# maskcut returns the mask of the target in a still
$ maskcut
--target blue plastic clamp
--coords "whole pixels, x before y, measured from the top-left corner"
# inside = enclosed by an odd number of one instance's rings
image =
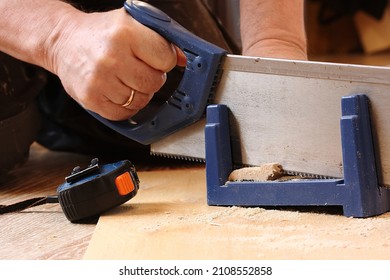
[[[207,123],[205,129],[206,156],[207,199],[209,205],[234,206],[342,206],[344,215],[350,217],[367,217],[381,214],[390,210],[390,189],[378,185],[376,164],[371,130],[368,98],[364,95],[355,95],[342,98],[342,117],[340,122],[344,174],[344,179],[330,179],[275,182],[228,182],[228,176],[233,170],[233,165],[231,155],[228,109],[225,105],[209,105],[207,111]]]

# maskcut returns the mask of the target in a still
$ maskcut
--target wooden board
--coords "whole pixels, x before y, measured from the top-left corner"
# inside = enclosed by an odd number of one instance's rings
[[[378,175],[381,184],[390,185],[390,122],[387,112],[390,106],[390,68],[345,64],[267,59],[237,56],[229,56],[224,63],[224,70],[215,99],[215,103],[227,105],[231,113],[230,118],[231,136],[233,151],[233,160],[238,163],[257,165],[275,162],[280,163],[284,170],[335,177],[343,177],[343,165],[340,126],[342,97],[358,94],[366,94],[370,100],[371,117],[377,164],[380,168]],[[204,122],[200,122],[173,134],[152,145],[153,152],[204,158]]]
[[[83,259],[136,259],[140,260],[173,259],[189,260],[196,259],[327,259],[390,259],[390,237],[388,233],[390,218],[389,213],[374,218],[360,219],[347,218],[341,215],[332,213],[329,208],[327,213],[309,212],[316,209],[265,210],[261,208],[219,207],[206,206],[205,172],[203,168],[189,168],[172,170],[139,172],[141,183],[140,191],[134,199],[101,217]]]

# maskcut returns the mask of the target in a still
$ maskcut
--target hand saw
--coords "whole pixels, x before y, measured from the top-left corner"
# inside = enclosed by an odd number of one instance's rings
[[[229,54],[224,50],[197,37],[186,30],[164,13],[144,2],[127,0],[124,7],[131,16],[146,26],[154,30],[180,48],[187,56],[187,62],[181,82],[167,100],[156,109],[150,110],[146,109],[149,115],[136,121],[111,122],[95,115],[99,120],[127,137],[144,144],[151,144],[151,153],[172,157],[203,161],[205,156],[204,124],[203,118],[206,106],[210,103],[226,104],[230,110],[231,141],[233,148],[233,162],[243,165],[259,165],[264,163],[277,162],[291,173],[310,174],[323,177],[342,177],[343,173],[339,120],[341,116],[341,97],[356,94],[365,94],[370,98],[373,135],[376,146],[376,156],[381,184],[390,185],[390,121],[386,113],[390,106],[390,68],[369,66],[238,56]]]

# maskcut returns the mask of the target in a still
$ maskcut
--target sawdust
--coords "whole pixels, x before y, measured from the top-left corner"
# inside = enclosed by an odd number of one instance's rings
[[[372,231],[376,229],[375,224],[379,220],[375,218],[358,219],[348,218],[340,215],[332,215],[319,213],[303,212],[291,210],[273,210],[257,207],[245,207],[233,206],[231,207],[217,207],[215,211],[206,213],[195,211],[186,215],[179,215],[174,211],[165,211],[158,220],[155,226],[160,227],[166,226],[172,224],[202,224],[225,225],[232,221],[235,225],[237,220],[241,219],[250,223],[243,223],[252,226],[256,226],[256,224],[266,224],[267,222],[276,223],[276,222],[284,224],[284,229],[287,222],[294,223],[307,218],[311,217],[315,225],[316,218],[322,218],[328,216],[338,220],[343,220],[343,227],[337,229],[340,232],[351,231],[355,231],[363,228],[365,233]],[[147,228],[151,229],[150,225],[143,229]]]
[[[289,211],[268,210],[258,207],[249,207],[251,208],[233,206],[231,207],[218,207],[216,211],[206,213],[194,211],[187,215],[178,215],[171,211],[165,211],[163,215],[159,218],[155,224],[149,224],[142,228],[143,230],[154,231],[164,227],[172,225],[189,224],[207,225],[220,226],[228,224],[227,220],[232,220],[235,224],[237,220],[242,219],[248,222],[264,222],[269,221],[275,218],[274,213],[280,213],[280,219],[283,221],[290,221],[299,218],[301,214],[299,212]]]
[[[124,242],[139,249],[138,254],[150,253],[154,258],[167,257],[158,255],[172,247],[185,249],[177,249],[174,254],[164,253],[177,258],[190,258],[197,256],[203,258],[214,258],[218,259],[224,256],[222,252],[229,252],[228,257],[259,259],[319,259],[363,259],[390,258],[390,237],[388,233],[388,224],[390,213],[376,217],[363,219],[349,218],[342,215],[323,213],[304,212],[292,209],[281,210],[256,207],[216,207],[200,206],[196,204],[166,203],[157,203],[143,204],[121,205],[122,210],[118,211],[108,219],[103,216],[101,222],[110,222],[110,227],[106,229],[106,234],[112,234],[112,229],[116,229],[117,240],[122,240],[112,252],[116,258]],[[131,257],[127,253],[135,250],[126,249],[123,256],[127,258]]]

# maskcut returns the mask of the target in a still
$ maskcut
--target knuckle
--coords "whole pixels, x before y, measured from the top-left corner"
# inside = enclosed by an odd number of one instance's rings
[[[150,71],[148,75],[141,75],[137,76],[135,80],[136,80],[138,84],[137,89],[141,92],[145,94],[153,94],[159,90],[164,85],[165,81],[165,80],[162,73],[158,71],[159,72],[156,72]]]
[[[160,70],[164,72],[168,72],[173,69],[176,65],[177,61],[177,55],[169,43],[168,46],[164,46],[164,50],[162,53],[164,54],[161,56],[161,60],[160,63],[161,63],[159,71]]]

